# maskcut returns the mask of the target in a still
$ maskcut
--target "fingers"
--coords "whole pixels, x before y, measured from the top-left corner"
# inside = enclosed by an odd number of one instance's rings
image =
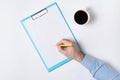
[[[61,42],[65,43],[63,44],[69,44],[73,42],[67,39],[62,39]]]
[[[65,54],[65,50],[60,46],[57,46],[59,52]]]
[[[61,40],[57,43],[57,45],[58,51],[64,54],[66,53],[66,49],[69,47],[62,47],[58,45],[65,44],[72,44],[72,41],[71,41],[67,39],[63,39]]]

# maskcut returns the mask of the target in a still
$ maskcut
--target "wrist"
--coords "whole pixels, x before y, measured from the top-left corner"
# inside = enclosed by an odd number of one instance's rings
[[[84,59],[85,55],[86,54],[81,53],[74,58],[74,59],[79,62],[80,62]]]

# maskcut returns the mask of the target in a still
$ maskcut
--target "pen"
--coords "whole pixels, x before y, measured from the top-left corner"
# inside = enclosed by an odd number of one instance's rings
[[[73,45],[71,44],[59,44],[61,45],[56,45],[58,46],[65,47],[69,47]]]

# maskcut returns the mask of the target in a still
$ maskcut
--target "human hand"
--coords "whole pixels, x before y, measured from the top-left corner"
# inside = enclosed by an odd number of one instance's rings
[[[81,62],[83,59],[85,55],[82,53],[74,41],[71,41],[67,39],[63,39],[61,40],[57,43],[57,45],[58,51],[63,54],[67,57],[74,59],[79,62]],[[72,46],[69,46],[65,47],[59,46],[62,44],[72,44]]]

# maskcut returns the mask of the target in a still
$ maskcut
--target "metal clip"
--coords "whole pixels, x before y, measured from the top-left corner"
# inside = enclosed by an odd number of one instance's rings
[[[41,10],[32,15],[31,14],[32,20],[38,19],[37,18],[41,17],[49,12],[48,11],[45,7],[44,9]]]

